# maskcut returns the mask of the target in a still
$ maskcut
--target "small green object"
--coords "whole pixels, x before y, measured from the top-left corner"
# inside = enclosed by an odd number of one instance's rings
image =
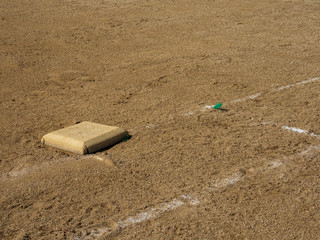
[[[123,142],[124,142],[130,139],[132,136],[128,134],[129,135],[126,135],[122,141]]]
[[[219,102],[219,103],[213,106],[213,109],[220,109],[222,107],[222,103]]]

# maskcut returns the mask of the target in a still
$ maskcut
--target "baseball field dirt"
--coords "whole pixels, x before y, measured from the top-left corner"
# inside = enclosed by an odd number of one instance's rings
[[[0,5],[0,192],[0,239],[70,239],[74,240],[97,239],[291,239],[319,239],[320,233],[320,12],[320,1],[313,0],[119,0],[1,0]],[[131,138],[107,149],[83,156],[69,154],[41,144],[41,138],[48,133],[84,121],[121,127],[130,133]],[[212,109],[219,101],[224,105],[219,109]]]

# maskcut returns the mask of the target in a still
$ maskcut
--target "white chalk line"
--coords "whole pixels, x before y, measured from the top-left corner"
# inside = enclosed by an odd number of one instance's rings
[[[307,135],[313,137],[320,138],[320,134],[317,134],[313,132],[295,127],[291,127],[284,125],[285,126],[281,126],[281,130],[282,129],[290,131],[301,134]],[[269,121],[268,122],[264,122],[251,124],[251,126],[268,125],[278,126],[281,125],[275,122]]]
[[[283,91],[283,90],[298,86],[303,85],[310,83],[315,82],[320,80],[320,77],[315,77],[308,80],[306,80],[292,84],[275,88],[266,93],[260,92],[254,94],[249,96],[244,97],[239,99],[233,100],[228,103],[229,102],[224,103],[224,106],[228,105],[226,104],[239,103],[244,102],[248,100],[252,100],[264,95],[266,95],[272,93]],[[198,112],[203,112],[213,108],[216,105],[205,105],[205,106],[199,109],[194,110],[190,110],[186,113],[182,114],[183,116],[188,117],[193,115]],[[149,124],[144,127],[146,128],[154,128],[158,126],[155,124]],[[133,129],[131,130],[137,130],[137,128]]]
[[[284,126],[282,126],[282,129],[288,130],[294,132],[301,134],[303,134],[308,135],[312,137],[320,138],[320,135],[318,134],[316,134],[312,132],[310,133],[309,131],[294,127]]]
[[[301,85],[307,84],[313,82],[320,80],[320,77],[314,77],[316,78],[312,78],[308,80],[303,81],[293,84],[291,84],[277,88],[273,90],[274,92],[283,91],[281,90],[287,89]]]
[[[256,94],[248,96],[244,98],[234,100],[229,103],[236,103],[243,102],[245,101],[254,99],[259,97],[263,94],[261,93],[256,93]]]
[[[77,236],[75,239],[89,240],[90,239],[97,239],[103,236],[109,235],[115,232],[120,231],[132,225],[144,222],[158,217],[164,213],[172,211],[180,207],[187,205],[194,206],[200,203],[200,200],[189,195],[181,195],[181,196],[170,201],[165,203],[163,203],[144,212],[139,213],[134,216],[130,216],[124,220],[120,220],[112,227],[106,227],[92,230],[89,234],[82,238]]]
[[[309,148],[305,150],[300,153],[302,155],[306,155],[315,150],[320,150],[320,146],[313,146],[309,147]]]
[[[143,212],[137,215],[118,222],[117,227],[118,228],[122,229],[134,224],[140,223],[157,217],[166,212],[171,211],[179,207],[186,205],[191,205],[191,206],[199,204],[200,200],[197,198],[192,198],[188,195],[181,195],[179,199],[174,199],[168,203],[164,203],[155,208],[151,208],[149,211]],[[221,180],[212,181],[212,186],[209,188],[210,190],[222,188],[236,183],[244,179],[239,172]],[[273,89],[271,92],[277,92],[294,87],[306,84],[320,80],[320,77],[316,77],[311,79]],[[101,228],[97,230],[93,230],[83,239],[100,237],[107,234],[110,234],[112,229],[108,227],[104,228]],[[23,169],[20,171],[15,172],[11,172],[11,176],[5,175],[6,180],[11,177],[17,177],[36,170],[42,166],[37,167],[30,167],[27,169]],[[234,100],[229,103],[238,103],[257,98],[265,94],[260,92],[255,94],[239,99]],[[308,131],[292,127],[284,126],[281,128],[304,134],[307,134],[314,137],[320,137],[320,136],[314,133],[308,133]],[[274,169],[284,164],[280,161],[276,160],[269,163],[268,169]],[[92,158],[93,157],[101,161],[101,157],[92,154],[81,157],[80,159]],[[319,147],[315,147],[312,149],[308,149],[300,153],[302,155],[306,154],[315,149],[320,149]],[[210,109],[215,105],[205,105],[202,110]],[[150,124],[150,126],[146,126],[146,128],[153,128],[157,125]],[[190,116],[194,114],[191,110],[185,116]],[[72,159],[76,159],[74,158],[70,157],[63,160]],[[49,165],[54,162],[48,162]],[[3,177],[2,176],[0,179],[1,181]]]
[[[72,156],[53,161],[49,162],[41,163],[41,164],[23,168],[18,170],[12,170],[7,174],[6,174],[1,177],[0,176],[0,181],[10,180],[11,179],[15,177],[19,177],[25,175],[25,174],[29,174],[40,169],[41,167],[64,161],[71,160],[89,159],[92,158],[102,161],[105,161],[106,159],[105,157],[101,157],[101,155],[97,154],[87,154],[89,155],[79,156]],[[306,130],[294,127],[285,126],[281,126],[281,130],[282,129],[309,136],[311,137],[320,138],[320,135]],[[279,124],[275,122],[269,121],[268,122],[264,122],[252,124],[251,126],[262,125],[270,125],[279,126]],[[112,163],[106,162],[107,164],[112,165]]]
[[[232,175],[222,179],[218,180],[213,180],[211,183],[211,184],[213,186],[209,187],[212,191],[215,188],[219,188],[228,187],[226,186],[234,184],[242,180],[243,178],[239,172],[232,174]]]
[[[188,195],[181,195],[179,199],[174,199],[166,203],[163,203],[156,207],[152,208],[149,210],[127,218],[128,219],[117,221],[119,222],[115,224],[115,228],[106,227],[91,231],[86,237],[81,239],[88,239],[99,238],[103,236],[111,234],[115,229],[120,230],[132,225],[147,221],[158,217],[162,214],[166,212],[172,211],[182,206],[189,205],[191,206],[200,204],[200,198],[193,198]],[[211,191],[226,187],[234,184],[244,179],[244,177],[239,171],[225,178],[218,180],[212,181],[210,185],[205,191]],[[277,92],[294,87],[306,84],[320,80],[320,78],[316,77],[311,79],[300,82],[293,84],[291,84],[273,89],[271,92]],[[268,163],[266,167],[254,169],[252,172],[271,170],[279,167],[283,165],[283,161],[279,160],[273,160]],[[234,100],[229,103],[238,103],[257,98],[265,94],[260,92],[255,94],[239,99]],[[285,126],[281,128],[305,134],[308,134],[308,131],[296,128],[292,128]],[[297,155],[305,155],[309,153],[314,150],[319,150],[320,147],[316,146],[307,149]],[[205,105],[201,111],[213,108],[214,105]],[[183,115],[190,116],[194,114],[193,110],[187,113]],[[276,124],[272,122],[259,123],[265,125],[272,124]],[[318,137],[318,135],[310,132],[310,136]],[[155,127],[156,125],[152,124],[152,126],[146,126],[146,128]],[[187,199],[189,202],[184,201]]]
[[[91,159],[93,158],[100,161],[104,161],[107,159],[99,154],[86,154],[88,155],[78,156],[71,156],[52,161],[49,161],[27,167],[24,167],[16,169],[14,168],[8,172],[9,173],[3,175],[0,177],[0,181],[9,181],[15,178],[21,177],[27,174],[29,174],[39,170],[43,167],[46,166],[50,166],[50,165],[59,163],[72,160],[76,160]]]
[[[302,81],[297,83],[291,84],[273,89],[268,93],[272,93],[282,91],[290,88],[299,86],[318,81],[320,80],[320,77],[316,77],[308,80]],[[257,98],[265,94],[261,92],[258,92],[258,93],[242,98],[230,101],[229,103],[238,103]],[[208,109],[212,109],[214,105],[205,105],[202,110],[202,111]],[[190,111],[188,115],[192,115],[194,113],[190,114]],[[226,102],[225,106],[227,104]]]
[[[210,182],[208,187],[204,188],[201,192],[196,194],[180,195],[180,197],[164,203],[159,204],[158,206],[152,207],[148,210],[137,214],[133,216],[130,216],[123,220],[122,219],[115,223],[113,227],[105,227],[97,229],[94,229],[88,233],[84,237],[78,236],[74,238],[77,240],[98,239],[102,237],[105,237],[113,233],[119,232],[127,227],[160,217],[164,213],[173,211],[183,206],[195,206],[201,203],[210,192],[220,190],[218,189],[224,188],[237,183],[245,179],[246,178],[243,173],[239,172],[235,172],[229,176],[219,179],[213,180]],[[289,160],[295,159],[297,157],[306,155],[310,154],[313,150],[320,150],[320,146],[312,146],[307,149],[299,153],[286,157],[266,162],[264,166],[255,168],[250,170],[251,173],[257,173],[266,172],[278,168],[283,165]]]

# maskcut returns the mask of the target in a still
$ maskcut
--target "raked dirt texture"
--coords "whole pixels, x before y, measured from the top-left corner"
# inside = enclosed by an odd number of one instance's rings
[[[74,240],[97,239],[205,239],[319,239],[320,231],[320,1],[314,0],[124,0],[0,0],[0,225],[0,239],[70,239]],[[42,145],[41,138],[47,133],[85,121],[120,127],[128,131],[132,138],[103,151],[83,156],[73,155]],[[223,104],[220,109],[209,108],[219,103]]]

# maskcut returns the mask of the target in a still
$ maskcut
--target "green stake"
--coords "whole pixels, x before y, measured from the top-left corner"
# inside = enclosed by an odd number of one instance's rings
[[[222,107],[222,103],[219,102],[219,103],[213,106],[213,109],[220,109]]]

